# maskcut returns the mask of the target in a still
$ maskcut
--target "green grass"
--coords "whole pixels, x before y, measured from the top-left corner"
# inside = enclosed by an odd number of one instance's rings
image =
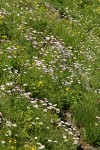
[[[72,150],[76,150],[77,145],[73,139],[75,132],[70,135],[70,131],[65,133],[66,125],[58,126],[62,118],[59,118],[59,114],[58,110],[63,111],[68,111],[73,114],[73,118],[80,129],[84,129],[81,134],[83,139],[89,143],[98,147],[100,146],[100,118],[100,100],[99,102],[100,86],[99,67],[100,55],[99,51],[100,47],[100,36],[99,32],[100,28],[99,26],[100,22],[100,2],[92,0],[81,0],[83,1],[75,0],[70,1],[58,0],[45,0],[47,1],[35,0],[13,1],[7,0],[1,1],[0,20],[0,111],[3,115],[3,120],[0,125],[0,131],[2,135],[0,139],[1,144],[0,149],[5,150],[5,148],[9,150],[13,149],[18,150],[35,149],[56,150]],[[6,124],[8,120],[10,123]]]

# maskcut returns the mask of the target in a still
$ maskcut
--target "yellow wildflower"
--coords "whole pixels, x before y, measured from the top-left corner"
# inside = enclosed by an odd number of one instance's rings
[[[18,143],[17,142],[15,138],[14,140],[14,144]]]
[[[2,39],[7,39],[7,37],[8,36],[4,35],[3,34]]]
[[[98,7],[97,10],[100,11],[100,7]]]
[[[25,150],[37,150],[35,146],[31,147],[31,146],[26,144],[25,146],[24,144]]]
[[[20,46],[15,46],[18,48],[20,48]]]
[[[4,19],[3,18],[2,14],[1,16],[0,14],[0,20]]]
[[[39,86],[43,86],[43,84],[44,86],[43,81],[40,81],[36,84]]]
[[[14,52],[15,56],[16,54],[16,49]]]
[[[10,138],[9,143],[12,143],[12,139],[11,140]]]
[[[20,25],[18,29],[20,30],[24,30],[25,29],[25,25],[21,25],[21,27]]]
[[[11,149],[14,149],[14,146],[11,146]]]
[[[67,92],[69,89],[69,87],[67,87],[66,90]]]
[[[36,150],[36,147],[32,147],[31,150]]]

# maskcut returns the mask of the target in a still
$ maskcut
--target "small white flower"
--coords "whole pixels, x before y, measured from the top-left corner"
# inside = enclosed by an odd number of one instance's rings
[[[43,125],[43,123],[41,122],[38,123],[41,125]]]
[[[8,69],[4,68],[3,71],[6,71]]]
[[[77,145],[78,144],[78,140],[74,140],[74,144]]]
[[[12,58],[12,56],[8,56],[8,58]]]
[[[11,82],[5,84],[8,86],[12,86],[14,84]]]
[[[54,141],[54,143],[58,143],[58,141]]]
[[[49,107],[46,108],[50,110],[53,109],[53,106],[49,106]]]
[[[5,144],[5,141],[0,142],[3,144]]]
[[[27,92],[27,95],[31,95],[32,93],[31,92]]]
[[[41,143],[39,142],[38,141],[37,145],[41,146]]]
[[[73,137],[73,140],[75,140],[79,141],[79,138],[77,137]]]
[[[48,141],[49,143],[52,142],[49,138]]]
[[[45,109],[42,111],[46,112],[49,110]]]
[[[37,140],[39,138],[36,137],[33,139]]]
[[[12,124],[13,127],[17,127],[17,124]]]
[[[36,120],[39,120],[39,117],[37,117]]]
[[[70,130],[66,129],[64,130],[67,132]]]
[[[50,41],[50,37],[46,37],[47,42],[49,39]]]
[[[64,142],[67,142],[69,140],[65,139]]]
[[[95,126],[98,126],[98,123],[95,123]]]
[[[32,122],[32,126],[33,125],[36,123]]]
[[[50,129],[50,127],[47,127],[47,129]]]
[[[63,135],[63,139],[66,139],[68,137],[65,135]]]
[[[35,105],[32,107],[37,108],[38,108],[38,105]]]
[[[38,147],[39,150],[44,149],[46,147],[44,145],[40,145],[42,146]]]
[[[37,102],[33,101],[30,101],[31,104],[35,104]]]
[[[73,135],[73,134],[70,130],[68,133],[69,135]]]
[[[2,85],[0,86],[1,90],[5,90],[5,85]]]
[[[7,121],[6,124],[8,126],[12,126],[12,123],[9,121]]]
[[[11,130],[8,130],[7,132],[10,137],[12,134]]]
[[[45,103],[41,104],[44,106],[47,106],[47,104]]]
[[[7,93],[11,93],[11,90],[8,90]]]
[[[23,84],[23,86],[27,86],[27,84]]]
[[[8,137],[8,134],[5,134],[6,137]]]

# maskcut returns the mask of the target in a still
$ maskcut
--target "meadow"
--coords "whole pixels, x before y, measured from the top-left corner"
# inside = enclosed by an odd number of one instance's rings
[[[0,0],[0,76],[0,150],[72,150],[76,150],[83,141],[96,150],[100,150],[100,74],[100,7],[100,0],[22,0]],[[83,150],[93,150],[89,149],[86,144]]]

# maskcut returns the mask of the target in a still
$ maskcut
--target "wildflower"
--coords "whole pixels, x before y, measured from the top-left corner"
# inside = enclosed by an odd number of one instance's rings
[[[67,92],[69,89],[69,87],[67,87],[66,90]]]
[[[50,39],[50,37],[45,37],[46,41],[49,41]]]
[[[39,138],[37,137],[33,138],[36,140]]]
[[[3,34],[2,39],[7,39],[7,37],[8,36],[4,35]]]
[[[47,129],[50,129],[50,127],[47,127]]]
[[[43,123],[41,122],[38,124],[43,125]]]
[[[12,143],[12,139],[11,140],[10,138],[9,143]]]
[[[48,141],[49,143],[52,142],[49,138]]]
[[[54,141],[54,143],[58,143],[58,141]]]
[[[100,11],[100,7],[98,7],[97,10]]]
[[[5,141],[0,142],[3,144],[5,144]]]
[[[14,84],[11,82],[6,83],[7,86],[12,86]]]
[[[17,124],[12,124],[13,127],[17,127]]]
[[[0,20],[2,20],[3,16],[1,14],[0,16]]]
[[[27,86],[27,84],[23,84],[23,86]]]
[[[7,90],[7,93],[11,93],[11,90]]]
[[[22,25],[21,26],[20,25],[18,29],[21,30],[25,29],[25,27],[26,26]]]
[[[46,112],[49,110],[45,109],[42,111]]]
[[[69,133],[68,131],[69,135],[73,135],[73,134],[70,130]]]
[[[7,121],[6,124],[7,126],[11,126],[13,124],[9,121]]]
[[[30,101],[30,103],[35,104],[37,102],[34,101]]]
[[[11,149],[14,149],[14,146],[11,146]]]
[[[34,118],[37,120],[39,120],[39,117],[36,117],[38,118]]]
[[[36,123],[32,122],[32,126],[33,125]]]
[[[38,147],[39,150],[44,149],[46,147],[44,145],[40,145],[42,146]]]
[[[69,140],[65,139],[64,142],[67,142]]]
[[[66,129],[64,130],[67,132],[70,130]]]
[[[36,144],[40,146],[42,144],[40,142],[36,142],[38,143]]]
[[[10,137],[12,134],[11,130],[8,130],[7,132]]]
[[[4,68],[3,71],[6,71],[8,69]]]
[[[73,140],[79,140],[79,137],[73,137]]]
[[[63,139],[66,139],[68,137],[65,135],[63,135]]]
[[[15,49],[14,52],[15,56],[17,52],[16,51]]]
[[[95,123],[95,126],[98,126],[98,123]]]
[[[95,117],[97,118],[95,119],[100,120],[100,117],[98,116]]]
[[[36,84],[39,86],[43,86],[44,85],[42,81],[40,81]]]
[[[38,105],[34,105],[33,108],[38,108]]]
[[[14,144],[18,143],[17,142],[15,138],[14,140]]]
[[[74,144],[77,145],[78,143],[78,141],[76,140],[74,140]]]
[[[36,147],[32,147],[31,150],[36,150]]]

